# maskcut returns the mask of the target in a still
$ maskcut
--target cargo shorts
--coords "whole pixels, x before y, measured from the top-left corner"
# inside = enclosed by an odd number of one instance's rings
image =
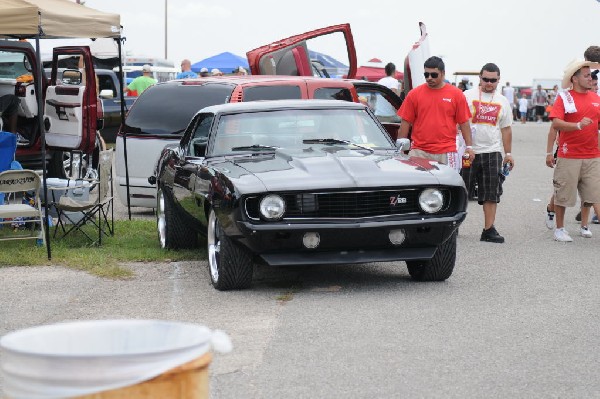
[[[571,207],[577,204],[577,195],[578,191],[581,201],[588,203],[600,203],[600,158],[582,159],[558,158],[554,171],[553,181],[555,200],[555,204],[564,207]]]

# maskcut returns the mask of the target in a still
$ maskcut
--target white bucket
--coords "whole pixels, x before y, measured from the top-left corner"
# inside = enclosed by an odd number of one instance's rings
[[[231,351],[231,342],[224,332],[211,330],[204,326],[194,324],[153,320],[105,320],[63,323],[31,328],[10,333],[0,339],[1,358],[0,368],[3,378],[4,393],[12,399],[28,398],[33,399],[63,398],[86,395],[133,385],[153,378],[180,365],[201,357],[212,349],[222,352]]]

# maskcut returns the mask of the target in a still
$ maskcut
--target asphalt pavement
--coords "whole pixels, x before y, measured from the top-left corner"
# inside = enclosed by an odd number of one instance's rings
[[[450,279],[440,283],[413,283],[403,262],[346,266],[320,266],[279,269],[264,267],[256,268],[253,288],[244,291],[220,292],[211,288],[205,261],[130,265],[136,276],[126,280],[111,280],[60,267],[0,267],[0,334],[32,326],[68,320],[119,318],[145,318],[190,321],[229,332],[235,348],[230,354],[216,354],[210,370],[211,398],[324,398],[339,397],[508,398],[568,398],[599,397],[600,329],[600,267],[597,262],[600,226],[591,224],[592,238],[579,237],[574,208],[567,210],[566,225],[575,242],[556,243],[544,223],[545,205],[551,193],[552,170],[545,166],[545,144],[549,123],[514,124],[513,149],[515,168],[507,178],[496,221],[497,230],[507,238],[504,244],[479,242],[484,217],[480,206],[470,201],[467,219],[460,228],[456,268]],[[133,217],[153,217],[150,211],[134,210]]]

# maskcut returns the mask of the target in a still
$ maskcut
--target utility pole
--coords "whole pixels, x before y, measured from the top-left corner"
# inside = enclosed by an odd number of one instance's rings
[[[165,0],[165,12],[164,10],[165,18],[165,24],[164,22],[165,27],[165,31],[164,33],[165,37],[164,42],[165,49],[164,50],[164,58],[167,59],[168,59],[167,42],[167,26],[168,28],[167,19],[167,6],[168,2],[169,1]]]

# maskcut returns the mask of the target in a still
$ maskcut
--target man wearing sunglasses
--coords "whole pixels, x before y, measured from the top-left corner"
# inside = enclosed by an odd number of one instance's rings
[[[488,242],[503,243],[504,239],[494,227],[497,205],[502,194],[502,184],[505,177],[502,173],[503,165],[507,164],[510,171],[515,164],[511,154],[512,138],[512,130],[511,126],[513,121],[511,104],[505,96],[497,92],[497,88],[500,77],[500,71],[497,65],[493,63],[486,63],[480,71],[480,86],[464,92],[471,111],[472,117],[470,121],[475,158],[470,168],[461,170],[468,191],[477,183],[477,201],[483,207],[484,219],[484,227],[480,240]],[[501,155],[504,149],[505,155]]]
[[[470,160],[474,159],[471,140],[471,133],[469,125],[470,112],[464,96],[461,90],[445,82],[445,65],[441,58],[433,56],[426,60],[424,64],[424,75],[427,82],[410,91],[398,112],[402,120],[399,133],[399,138],[407,138],[412,127],[411,138],[411,148],[409,155],[431,159],[460,170],[460,160],[458,156],[456,141],[457,130],[455,126],[459,125],[466,145],[466,152]]]

